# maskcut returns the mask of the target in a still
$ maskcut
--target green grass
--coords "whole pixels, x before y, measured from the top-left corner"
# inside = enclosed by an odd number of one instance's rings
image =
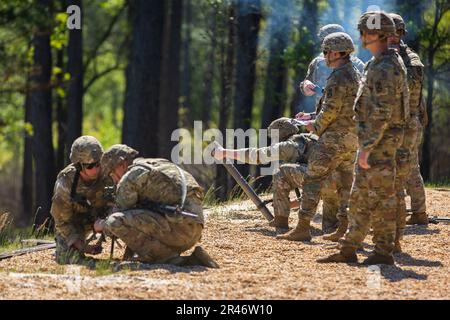
[[[426,182],[425,183],[425,187],[430,188],[450,188],[450,180],[446,179],[440,181]]]

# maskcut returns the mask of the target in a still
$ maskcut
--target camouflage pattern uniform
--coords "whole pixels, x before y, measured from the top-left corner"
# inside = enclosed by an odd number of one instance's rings
[[[203,190],[191,175],[166,159],[149,159],[137,158],[118,183],[116,195],[116,202],[119,210],[108,217],[105,223],[105,232],[121,239],[126,243],[127,247],[137,254],[139,261],[150,263],[171,263],[177,259],[181,253],[193,247],[201,238],[204,222],[202,210]],[[149,208],[149,202],[174,206],[180,205],[182,200],[182,188],[184,180],[188,192],[182,210],[197,215],[197,219],[178,215],[173,216],[159,213]]]
[[[350,228],[342,242],[341,255],[352,256],[367,234],[371,225],[373,229],[374,253],[365,262],[366,264],[379,263],[394,264],[392,255],[396,226],[397,206],[395,194],[396,161],[396,153],[402,143],[404,128],[409,116],[409,109],[408,102],[409,98],[406,74],[406,68],[400,56],[393,50],[388,50],[373,58],[367,63],[355,103],[355,108],[358,132],[359,150],[370,151],[368,162],[371,168],[363,169],[357,164],[349,204],[349,212]],[[385,31],[385,35],[395,33],[395,28],[392,20],[387,14],[381,13],[381,24]],[[363,27],[372,13],[366,13],[360,18],[359,29]]]
[[[56,261],[61,264],[92,264],[90,260],[85,258],[84,253],[79,251],[71,246],[79,239],[86,245],[85,241],[88,234],[92,231],[94,222],[98,218],[106,216],[108,209],[108,201],[105,197],[105,187],[111,185],[111,180],[106,178],[99,177],[96,181],[90,182],[84,182],[80,177],[76,186],[75,194],[72,194],[72,188],[77,171],[77,165],[80,163],[91,163],[99,161],[103,150],[99,142],[93,137],[87,136],[83,136],[74,141],[70,158],[73,163],[68,166],[59,173],[57,177],[54,189],[54,194],[52,199],[51,214],[55,222],[56,252]]]
[[[397,189],[399,208],[398,226],[396,246],[401,251],[399,241],[402,237],[406,222],[406,207],[404,199],[404,190],[406,186],[411,197],[411,205],[413,213],[410,222],[425,224],[429,221],[426,216],[425,193],[423,181],[420,171],[418,154],[421,141],[423,116],[427,112],[424,112],[424,105],[422,100],[423,70],[424,66],[417,54],[401,41],[399,52],[407,69],[410,98],[410,120],[405,129],[404,142],[400,151],[400,156],[397,164],[399,168]],[[390,15],[396,26],[397,33],[400,37],[406,34],[405,24],[403,19],[399,14],[391,13]]]
[[[346,219],[346,210],[353,178],[354,163],[357,146],[356,125],[353,119],[354,114],[353,105],[358,88],[359,80],[359,73],[349,60],[341,66],[334,69],[327,81],[324,95],[320,102],[320,111],[313,123],[314,128],[319,137],[317,146],[313,151],[309,159],[303,188],[303,192],[299,214],[299,225],[290,233],[279,238],[293,240],[306,240],[310,238],[309,231],[309,223],[315,213],[319,200],[321,185],[335,169],[338,172],[342,186],[339,190],[339,220]],[[322,45],[324,50],[350,53],[355,49],[350,37],[344,33],[333,33],[326,37]],[[307,233],[298,231],[308,224]]]
[[[327,180],[322,184],[321,196],[323,200],[323,208],[322,210],[323,218],[327,223],[329,225],[333,225],[337,222],[336,219],[339,206],[338,188],[340,188],[340,180],[337,172],[333,172]],[[304,95],[303,86],[303,82],[308,80],[321,88],[324,88],[327,80],[333,70],[327,66],[323,53],[321,53],[310,62],[306,76],[304,80],[300,85],[300,90]],[[318,36],[321,42],[322,42],[327,35],[337,32],[344,32],[344,28],[337,24],[330,24],[322,27],[319,31]],[[356,55],[351,55],[351,61],[361,74],[364,68],[364,64]],[[316,115],[321,111],[317,109],[320,105],[319,102],[323,94],[322,90],[318,90],[315,95],[316,103]]]
[[[304,175],[306,171],[308,159],[317,143],[318,136],[311,134],[294,134],[299,131],[297,126],[291,122],[290,118],[282,118],[274,120],[268,128],[270,136],[274,130],[279,130],[279,136],[282,141],[270,147],[237,149],[239,161],[251,164],[265,164],[271,161],[281,161],[279,168],[273,175],[273,202],[275,221],[273,226],[287,228],[288,220],[290,213],[290,192],[296,188],[301,188],[303,184]]]
[[[414,178],[422,188],[422,192],[418,191],[418,197],[420,202],[419,209],[417,206],[417,199],[414,205],[416,210],[422,210],[415,213],[425,213],[425,198],[423,182],[420,172],[418,162],[418,148],[420,144],[420,138],[421,124],[419,118],[419,106],[421,103],[421,93],[423,77],[423,66],[418,55],[404,45],[400,45],[400,54],[407,70],[407,76],[410,97],[409,102],[410,114],[410,118],[405,128],[403,144],[397,152],[397,172],[396,183],[397,205],[397,227],[395,243],[395,251],[400,253],[401,249],[400,241],[403,237],[404,231],[406,224],[406,214],[405,192],[406,182],[411,175],[414,167]],[[410,198],[416,199],[414,195]]]

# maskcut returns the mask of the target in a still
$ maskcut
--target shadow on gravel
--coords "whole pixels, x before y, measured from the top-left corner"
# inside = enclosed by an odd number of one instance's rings
[[[404,270],[397,266],[380,265],[380,273],[383,277],[391,282],[396,282],[408,279],[425,280],[427,280],[428,276],[429,275],[424,274],[420,274],[414,271],[410,270]]]
[[[437,229],[430,229],[425,226],[411,226],[406,228],[404,234],[407,235],[426,235],[439,234],[441,230]]]
[[[113,267],[113,272],[126,271],[144,271],[161,270],[165,270],[171,273],[184,273],[199,272],[203,272],[208,270],[208,268],[203,266],[179,266],[167,264],[149,264],[137,262],[123,262]]]
[[[263,235],[266,236],[274,238],[278,235],[284,234],[291,230],[292,228],[288,230],[284,229],[279,229],[275,230],[272,228],[269,229],[265,227],[247,227],[243,230],[250,232],[258,233]],[[313,246],[319,245],[323,245],[320,243],[314,242],[314,235],[312,241],[313,242],[292,241],[287,240],[283,239],[276,240],[281,241],[288,241],[294,243],[309,245],[315,245]],[[312,231],[311,229],[312,233],[313,235],[313,229]]]
[[[402,252],[394,255],[395,257],[396,262],[402,265],[407,266],[413,266],[434,267],[441,267],[444,265],[439,261],[435,261],[423,259],[418,259],[411,256],[407,253]]]

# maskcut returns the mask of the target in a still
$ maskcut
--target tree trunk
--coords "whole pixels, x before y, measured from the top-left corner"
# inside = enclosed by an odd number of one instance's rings
[[[433,105],[434,85],[434,73],[433,66],[434,54],[430,53],[429,58],[429,62],[430,64],[428,68],[427,79],[427,93],[426,106],[428,118],[428,123],[424,130],[423,142],[421,155],[422,155],[421,163],[420,167],[422,176],[425,181],[429,181],[431,177],[431,147],[432,143],[431,138],[433,110],[432,105]]]
[[[58,136],[58,142],[56,156],[56,172],[60,171],[64,168],[68,161],[67,155],[70,151],[70,146],[66,149],[67,137],[67,113],[66,108],[64,104],[64,100],[61,96],[57,95],[56,109],[56,113]],[[63,54],[63,50],[57,50],[57,66],[60,70],[64,70]],[[63,86],[63,71],[58,76],[58,86]]]
[[[236,9],[237,21],[236,72],[235,94],[234,125],[235,129],[239,128],[245,131],[250,128],[252,116],[253,99],[256,77],[255,73],[258,38],[261,16],[261,2],[257,0],[250,2],[239,0],[237,3],[237,11]],[[248,177],[249,173],[249,165],[239,165],[241,173],[244,177]]]
[[[130,60],[127,72],[127,82],[125,104],[123,142],[139,151],[143,157],[156,157],[158,153],[158,131],[160,92],[160,87],[162,56],[162,42],[164,15],[164,3],[160,1],[137,0],[133,2],[132,17],[132,39]]]
[[[300,38],[296,48],[296,57],[300,58],[295,70],[294,93],[290,105],[290,113],[293,117],[298,112],[302,110],[305,111],[309,111],[314,104],[315,98],[313,97],[307,97],[302,94],[299,88],[299,85],[306,75],[308,66],[314,55],[317,50],[317,38],[316,40],[318,17],[318,11],[317,2],[312,0],[305,0],[303,4],[303,9],[300,18],[300,22],[298,30]]]
[[[219,118],[219,129],[222,133],[224,137],[223,145],[226,146],[226,139],[225,134],[229,121],[229,112],[232,108],[232,85],[234,70],[235,35],[235,13],[234,8],[231,4],[228,9],[227,29],[228,31],[227,40],[223,39],[221,45],[220,81],[220,95]],[[226,170],[222,165],[218,165],[216,172],[216,180],[215,184],[216,188],[216,197],[222,201],[226,201],[229,191],[229,178]]]
[[[209,124],[211,117],[211,112],[213,97],[213,85],[215,65],[215,52],[217,44],[217,22],[216,24],[217,16],[217,10],[218,12],[217,4],[213,4],[211,11],[211,18],[210,33],[211,45],[207,60],[207,64],[203,88],[204,88],[203,98],[202,115],[203,126],[205,129],[209,128]]]
[[[26,226],[32,220],[34,204],[33,203],[33,172],[32,149],[32,137],[25,131],[24,136],[23,166],[22,177],[21,197],[22,207],[22,211],[20,216],[18,220],[18,225],[22,227]],[[27,84],[27,89],[26,94],[24,108],[25,106],[25,123],[31,123],[30,96],[29,90]]]
[[[83,51],[82,28],[78,29],[69,30],[69,38],[67,50],[68,55],[67,70],[70,75],[70,80],[68,84],[67,95],[67,134],[66,136],[67,154],[70,154],[70,147],[75,139],[82,135],[83,102]],[[69,0],[67,5],[77,5],[82,9],[82,0]]]
[[[192,68],[190,58],[191,33],[192,17],[192,5],[191,0],[186,0],[184,9],[185,32],[182,47],[183,45],[183,57],[182,80],[181,84],[182,98],[183,113],[182,120],[182,127],[189,127],[193,126],[191,114],[193,112],[188,111],[192,109],[191,102],[191,72]]]
[[[161,99],[159,117],[159,157],[170,159],[172,149],[176,142],[171,142],[171,135],[174,130],[178,128],[178,120],[180,88],[180,59],[181,37],[182,11],[182,0],[173,0],[165,3],[168,7],[165,21],[164,40],[164,51],[162,67],[161,88]]]
[[[54,150],[52,143],[52,101],[51,82],[52,62],[50,40],[51,28],[48,24],[52,21],[52,1],[48,0],[40,0],[37,4],[40,8],[43,15],[46,15],[45,21],[37,25],[35,30],[33,42],[34,48],[34,53],[33,57],[34,69],[30,78],[32,90],[30,94],[31,120],[33,127],[33,153],[35,165],[36,203],[41,209],[35,220],[36,226],[43,224],[50,215],[51,200],[55,178]]]

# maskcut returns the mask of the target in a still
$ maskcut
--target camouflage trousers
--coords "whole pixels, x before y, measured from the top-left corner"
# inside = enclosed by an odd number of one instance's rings
[[[421,124],[419,124],[416,142],[413,147],[411,157],[411,169],[409,175],[406,180],[406,190],[411,199],[411,208],[413,214],[426,213],[426,198],[423,179],[420,172],[419,157],[419,150],[422,138],[423,128]]]
[[[370,169],[363,169],[357,165],[355,167],[355,176],[350,195],[348,216],[349,220],[349,229],[346,234],[344,239],[341,243],[343,248],[350,247],[356,250],[364,240],[371,226],[373,229],[373,240],[375,244],[375,252],[382,255],[392,255],[396,230],[397,206],[397,201],[395,187],[396,165],[396,152],[402,142],[403,130],[400,129],[396,130],[390,130],[385,133],[382,139],[379,143],[371,152],[369,158]]]
[[[190,218],[179,217],[173,219],[151,211],[143,209],[134,209],[114,213],[107,218],[105,225],[106,233],[110,233],[124,241],[128,248],[138,255],[138,260],[142,262],[151,263],[163,263],[179,256],[179,254],[193,247],[201,238],[203,225]]]
[[[302,199],[299,214],[299,219],[311,220],[316,212],[317,206],[320,199],[320,194],[323,183],[329,179],[330,175],[336,172],[338,178],[337,181],[340,181],[338,189],[339,207],[337,218],[342,219],[346,217],[346,212],[353,178],[355,155],[356,157],[357,138],[355,134],[349,133],[339,133],[333,132],[327,136],[326,132],[319,140],[309,159],[304,181]]]
[[[397,203],[397,232],[400,240],[406,226],[406,218],[407,214],[406,210],[405,193],[406,182],[411,172],[412,166],[412,158],[414,151],[414,146],[417,145],[420,123],[417,117],[413,117],[408,125],[405,129],[402,143],[396,154],[396,179],[395,183]]]
[[[68,246],[65,240],[60,236],[56,235],[55,239],[56,245],[55,254],[55,258],[57,263],[62,265],[71,264],[83,265],[91,268],[95,267],[95,260],[91,258],[87,257],[82,253],[75,249]]]

